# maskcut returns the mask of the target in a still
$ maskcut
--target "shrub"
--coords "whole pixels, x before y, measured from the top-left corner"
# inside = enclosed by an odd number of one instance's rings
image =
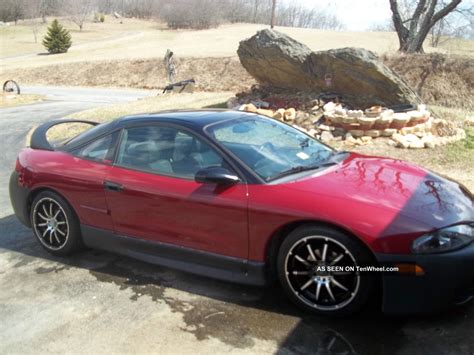
[[[43,44],[50,54],[64,53],[68,51],[72,44],[70,32],[66,29],[55,19],[48,28],[48,31],[42,42]]]
[[[98,12],[94,14],[94,22],[98,23],[99,22],[103,23],[104,21],[105,23],[105,15],[102,13]]]
[[[192,1],[188,0],[175,0],[166,3],[161,12],[160,16],[167,24],[170,29],[184,29],[188,28],[201,30],[219,26],[221,18],[219,8],[214,0],[196,0]]]

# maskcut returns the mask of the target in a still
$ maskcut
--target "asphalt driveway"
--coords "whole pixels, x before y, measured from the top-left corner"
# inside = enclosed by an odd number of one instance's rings
[[[136,99],[147,93],[91,89],[30,88],[25,90],[34,93],[49,92],[51,101],[0,110],[0,353],[25,352],[43,353],[48,352],[100,353],[107,352],[217,353],[261,353],[380,354],[385,353],[474,354],[474,305],[430,317],[402,318],[384,317],[375,308],[351,318],[335,319],[309,316],[295,309],[283,296],[278,287],[263,289],[241,286],[187,274],[98,251],[88,251],[67,259],[49,256],[35,241],[31,232],[20,224],[12,214],[8,194],[8,180],[16,155],[24,144],[24,137],[32,126],[49,119],[62,117],[70,113],[99,105]]]

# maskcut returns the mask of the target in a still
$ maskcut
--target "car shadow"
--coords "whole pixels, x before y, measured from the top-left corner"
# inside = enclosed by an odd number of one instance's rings
[[[153,301],[166,303],[172,311],[182,313],[186,326],[183,330],[193,332],[198,340],[214,337],[238,348],[251,347],[255,338],[277,342],[279,346],[278,353],[367,354],[377,354],[401,352],[416,353],[426,353],[430,347],[441,353],[472,352],[474,345],[471,335],[474,323],[470,316],[474,313],[472,306],[456,309],[443,314],[426,317],[387,317],[378,311],[377,302],[359,314],[350,317],[333,318],[309,315],[293,306],[285,297],[282,290],[276,285],[260,288],[234,284],[160,267],[102,251],[88,250],[67,258],[55,257],[46,252],[34,238],[31,231],[21,225],[13,215],[0,218],[0,249],[14,253],[15,261],[14,268],[34,265],[38,260],[52,262],[33,268],[36,273],[66,272],[79,268],[87,271],[99,282],[116,284],[119,290],[131,291],[130,301],[136,301],[142,297],[150,297]],[[183,301],[178,292],[185,292],[194,296],[195,301]],[[456,332],[453,338],[453,328]]]

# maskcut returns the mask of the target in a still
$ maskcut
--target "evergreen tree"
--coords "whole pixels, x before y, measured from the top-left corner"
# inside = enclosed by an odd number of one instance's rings
[[[55,19],[48,28],[48,31],[46,35],[43,40],[43,44],[50,54],[65,53],[70,48],[72,43],[70,32],[66,29]]]

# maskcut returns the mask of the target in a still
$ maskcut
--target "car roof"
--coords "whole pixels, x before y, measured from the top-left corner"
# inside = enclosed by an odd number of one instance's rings
[[[216,110],[204,109],[202,110],[174,110],[150,113],[124,116],[109,122],[98,125],[84,132],[73,138],[57,149],[62,150],[71,151],[99,137],[117,130],[137,125],[159,123],[169,123],[176,124],[187,127],[192,130],[197,131],[201,131],[206,126],[213,123],[234,119],[255,116],[254,114],[246,112],[229,110]]]
[[[117,126],[124,127],[137,124],[159,122],[178,123],[196,129],[201,129],[210,124],[222,121],[251,116],[252,114],[247,112],[230,110],[216,109],[203,109],[199,110],[176,110],[125,116],[115,120]]]

